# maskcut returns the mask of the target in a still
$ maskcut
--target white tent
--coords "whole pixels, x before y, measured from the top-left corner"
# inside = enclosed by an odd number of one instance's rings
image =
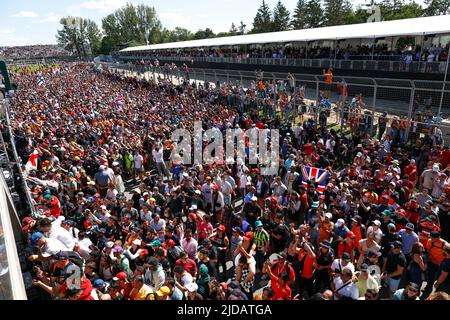
[[[199,40],[177,42],[127,48],[120,52],[136,51],[159,50],[182,48],[191,48],[254,44],[292,42],[303,42],[321,40],[364,39],[370,39],[386,37],[405,36],[415,36],[450,33],[450,15],[437,16],[379,22],[347,25],[278,32],[225,37]]]

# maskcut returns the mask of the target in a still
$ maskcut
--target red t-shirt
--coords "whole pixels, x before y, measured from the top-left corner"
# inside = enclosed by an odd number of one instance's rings
[[[50,214],[56,218],[58,218],[61,214],[61,208],[59,199],[55,196],[52,196],[52,198],[53,198],[51,202],[52,206],[49,211],[50,211]]]
[[[81,285],[82,293],[79,297],[78,299],[79,301],[86,300],[94,300],[94,299],[91,295],[93,287],[92,286],[91,282],[84,275],[81,279]],[[64,281],[60,288],[61,293],[65,295],[67,290],[67,281]]]
[[[274,276],[278,277],[281,273],[285,272],[289,274],[289,282],[293,283],[295,280],[295,273],[293,267],[291,266],[288,267],[288,265],[286,262],[283,266],[279,266],[278,263],[273,263],[271,267],[272,272]]]
[[[341,257],[342,257],[342,254],[346,252],[350,254],[351,254],[355,247],[354,242],[350,243],[350,244],[345,241],[343,241],[339,243],[338,248],[338,256]]]
[[[280,286],[278,282],[279,277],[273,276],[271,278],[271,287],[274,293],[272,300],[291,300],[291,291],[290,287],[286,284],[284,286]]]
[[[197,266],[194,260],[190,259],[187,260],[186,263],[182,263],[184,262],[180,259],[178,259],[175,264],[176,266],[180,266],[183,267],[184,270],[189,273],[194,277],[197,272]]]

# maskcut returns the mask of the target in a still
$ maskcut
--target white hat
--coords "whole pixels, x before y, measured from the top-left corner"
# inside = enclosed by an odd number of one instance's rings
[[[251,201],[256,201],[259,199],[255,196],[254,195],[251,199]]]
[[[86,183],[89,185],[93,185],[97,184],[93,181],[90,181]]]
[[[196,190],[195,193],[199,195],[201,195],[201,191],[200,190]]]
[[[141,244],[141,240],[137,239],[135,239],[132,243],[135,245],[140,246]]]
[[[112,163],[113,168],[115,166],[119,166],[119,162],[116,162],[116,161]]]
[[[108,208],[104,205],[102,205],[99,207],[103,210],[106,210]]]
[[[358,152],[356,156],[358,157],[362,157],[363,154],[360,152]]]
[[[378,220],[374,220],[373,223],[374,225],[381,226],[381,222]]]
[[[114,246],[114,242],[110,241],[109,240],[106,244],[106,247],[109,248],[113,248]]]
[[[100,165],[99,168],[101,170],[106,170],[106,166],[102,165]]]
[[[193,282],[188,284],[184,287],[189,291],[187,292],[192,292],[190,293],[197,291],[198,289],[198,285],[195,283]]]
[[[149,195],[149,193],[148,192],[144,192],[143,195],[144,196]]]
[[[434,164],[432,169],[433,169],[434,172],[439,172],[440,168],[439,170],[439,164]]]
[[[190,211],[197,210],[197,205],[192,205],[189,209]]]
[[[326,214],[325,212],[325,217],[329,219],[332,219],[332,213],[328,212]]]
[[[339,227],[343,226],[345,223],[346,222],[342,219],[338,219],[336,223],[336,226]]]

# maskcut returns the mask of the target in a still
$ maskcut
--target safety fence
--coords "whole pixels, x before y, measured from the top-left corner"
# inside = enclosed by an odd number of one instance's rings
[[[322,105],[328,104],[329,121],[333,121],[340,125],[341,131],[348,130],[361,130],[362,126],[356,123],[364,124],[364,132],[378,137],[381,131],[389,132],[383,128],[397,128],[403,132],[401,140],[410,138],[414,139],[425,136],[436,135],[437,140],[442,139],[446,144],[450,144],[450,121],[446,120],[450,115],[450,82],[446,83],[435,81],[377,78],[346,77],[334,76],[332,83],[327,83],[324,75],[296,74],[234,70],[194,69],[184,70],[180,68],[167,65],[163,66],[147,66],[117,63],[104,65],[123,73],[138,74],[147,79],[157,80],[157,77],[176,79],[180,82],[189,77],[191,82],[197,85],[206,83],[215,84],[237,84],[245,88],[255,87],[257,80],[262,78],[264,82],[286,82],[286,87],[290,87],[289,83],[293,83],[293,96],[301,95],[304,99],[302,109],[297,108],[301,105],[296,105],[296,99],[293,99],[293,109],[300,111],[317,119],[323,110]],[[361,108],[355,108],[352,102],[357,96],[360,101]],[[329,97],[328,101],[320,98],[325,96]]]

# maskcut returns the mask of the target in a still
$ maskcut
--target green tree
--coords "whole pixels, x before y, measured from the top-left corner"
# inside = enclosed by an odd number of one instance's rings
[[[230,28],[229,33],[229,34],[234,36],[235,35],[239,34],[238,33],[238,30],[233,22]]]
[[[291,23],[293,29],[298,30],[307,28],[306,27],[305,14],[307,5],[305,0],[298,0],[297,4],[294,10],[293,19]]]
[[[157,16],[154,8],[143,4],[135,6],[129,3],[127,3],[124,7],[120,8],[113,13],[105,17],[102,21],[102,26],[104,33],[109,39],[110,44],[115,48],[131,42],[138,43],[146,43],[148,37],[149,42],[152,43],[159,42],[161,38],[162,26]]]
[[[86,24],[86,28],[87,38],[91,52],[91,54],[96,55],[100,53],[101,51],[101,34],[100,30],[97,25],[94,21],[88,19]]]
[[[289,30],[291,18],[290,17],[290,13],[287,8],[283,5],[281,1],[279,0],[275,7],[273,11],[273,31],[284,31]]]
[[[321,5],[321,1],[319,0],[309,0],[306,6],[306,9],[304,14],[305,16],[305,23],[307,28],[316,28],[322,26],[324,21],[324,11]]]
[[[241,21],[240,24],[239,28],[238,29],[238,34],[240,35],[244,35],[246,33],[246,29],[247,25],[243,23],[245,22]]]
[[[270,8],[266,3],[265,0],[263,0],[261,6],[260,6],[254,19],[252,33],[258,33],[271,32],[273,29],[272,16]]]
[[[325,21],[324,25],[328,26],[343,25],[346,21],[346,17],[353,12],[351,3],[346,0],[324,0],[325,8],[325,15],[324,13]]]
[[[213,38],[216,36],[214,32],[209,28],[204,29],[206,30],[199,30],[194,34],[193,39],[197,40],[202,39]]]
[[[100,38],[100,33],[99,29],[94,21],[88,19],[84,19],[80,17],[70,17],[65,17],[60,20],[60,24],[62,25],[62,29],[57,31],[57,35],[56,36],[58,44],[65,48],[67,50],[77,54],[79,58],[85,57],[89,54],[96,54],[100,52],[101,41]]]
[[[426,0],[424,1],[427,6],[424,10],[424,15],[429,16],[441,15],[450,14],[450,0]]]
[[[380,3],[380,6],[382,19],[386,21],[390,20],[394,20],[419,17],[423,15],[423,10],[421,6],[415,2],[411,2],[407,4],[402,0],[385,0]]]

